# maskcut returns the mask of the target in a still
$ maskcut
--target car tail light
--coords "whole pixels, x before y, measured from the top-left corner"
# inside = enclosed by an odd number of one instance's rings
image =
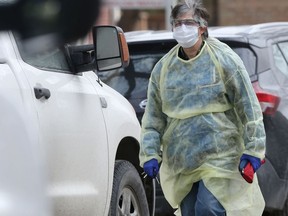
[[[274,115],[277,110],[278,106],[280,102],[280,98],[276,95],[268,92],[263,91],[260,87],[258,83],[258,82],[254,83],[253,82],[253,87],[259,101],[263,114],[268,115]]]

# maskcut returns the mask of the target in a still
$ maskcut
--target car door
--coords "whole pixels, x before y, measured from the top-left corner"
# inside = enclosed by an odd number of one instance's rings
[[[4,31],[0,33],[0,104],[0,129],[1,133],[0,138],[0,215],[28,215],[32,216],[47,215],[51,215],[49,202],[47,198],[43,193],[45,186],[45,173],[42,169],[45,158],[42,147],[38,145],[38,139],[37,135],[39,130],[38,125],[38,121],[36,111],[32,103],[32,98],[24,75],[19,71],[19,67],[15,61],[15,54],[10,40],[9,33]]]
[[[93,72],[86,72],[95,77],[95,83],[91,83],[83,74],[72,74],[69,70],[65,56],[62,50],[58,49],[36,54],[28,53],[21,49],[21,43],[18,41],[17,43],[21,51],[19,54],[19,63],[30,85],[31,91],[34,95],[34,104],[37,110],[39,122],[39,145],[45,146],[47,157],[47,164],[43,169],[48,168],[48,183],[47,191],[48,195],[52,197],[55,215],[83,215],[102,215],[106,205],[108,181],[108,153],[106,132],[100,99],[93,85],[97,85],[96,76]]]

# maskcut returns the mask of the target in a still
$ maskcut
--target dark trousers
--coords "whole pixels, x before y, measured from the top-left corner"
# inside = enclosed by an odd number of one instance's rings
[[[194,184],[191,190],[188,194],[183,200],[180,205],[181,209],[182,216],[225,216],[226,212],[222,205],[220,203],[210,191],[205,187],[203,182],[199,181]]]

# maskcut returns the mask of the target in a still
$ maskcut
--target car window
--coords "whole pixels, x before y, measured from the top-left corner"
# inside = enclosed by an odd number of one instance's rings
[[[14,33],[16,41],[20,54],[23,60],[24,61],[28,64],[35,67],[43,70],[54,71],[59,72],[70,73],[70,71],[68,63],[65,55],[64,50],[60,49],[61,48],[56,48],[42,52],[32,53],[25,50],[23,45],[21,41],[18,36]]]
[[[279,71],[287,77],[288,77],[288,42],[281,42],[283,43],[274,44],[273,47],[273,56],[275,63],[275,64]]]
[[[288,40],[287,42],[283,42],[278,44],[280,49],[283,54],[287,63],[288,59]]]
[[[143,97],[143,91],[146,96],[146,93],[150,74],[154,66],[160,59],[163,56],[175,45],[174,43],[163,45],[157,43],[152,45],[146,44],[139,44],[136,46],[130,46],[130,63],[128,67],[124,69],[122,68],[105,72],[102,72],[99,76],[102,81],[110,86],[116,90],[129,99]],[[243,61],[246,68],[250,76],[255,75],[256,71],[256,61],[257,59],[253,51],[247,47],[242,47],[238,45],[227,43],[240,57]]]
[[[65,56],[62,50],[58,49],[54,49],[56,50],[34,54],[29,54],[31,55],[22,52],[21,57],[22,55],[23,60],[27,63],[38,68],[47,70],[58,71],[68,72],[69,71],[69,67]]]
[[[99,76],[102,81],[119,92],[127,98],[136,98],[143,97],[143,95],[146,95],[150,74],[154,66],[165,53],[149,54],[130,54],[130,63],[128,67],[124,69],[122,68],[115,70],[100,73]]]

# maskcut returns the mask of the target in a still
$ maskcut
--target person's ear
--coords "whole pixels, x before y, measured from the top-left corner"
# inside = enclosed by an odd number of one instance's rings
[[[207,29],[207,27],[201,27],[200,25],[199,30],[201,35],[205,34],[204,33]]]

